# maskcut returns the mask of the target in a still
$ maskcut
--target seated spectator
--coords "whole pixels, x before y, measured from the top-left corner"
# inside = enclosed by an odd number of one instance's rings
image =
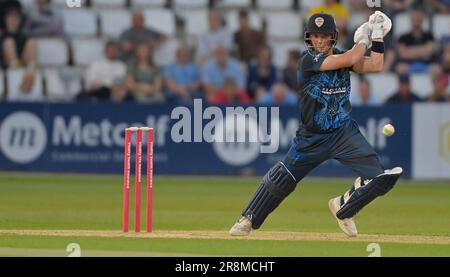
[[[138,102],[161,102],[165,100],[162,92],[162,81],[159,70],[152,64],[149,46],[145,43],[139,43],[137,46],[134,60],[128,65],[127,76],[127,81],[128,89],[131,91]]]
[[[233,44],[233,40],[232,33],[228,29],[221,27],[221,23],[220,16],[218,11],[213,10],[209,12],[209,31],[201,35],[198,42],[197,53],[197,60],[200,65],[203,65],[208,60],[214,56],[214,51],[220,44],[228,51],[232,50]]]
[[[445,74],[441,74],[433,78],[433,90],[432,95],[431,95],[425,100],[428,102],[446,102],[450,100],[450,98],[447,93],[447,89],[449,84],[449,76]]]
[[[180,47],[176,53],[176,61],[165,68],[164,73],[164,82],[166,89],[166,95],[169,99],[176,100],[180,102],[191,102],[192,99],[200,97],[199,91],[200,87],[200,75],[196,64],[192,60],[188,47]]]
[[[113,102],[111,103],[116,103],[131,102],[135,100],[134,97],[127,87],[126,80],[121,78],[115,79],[112,85],[111,90],[109,97],[109,101]]]
[[[149,48],[151,53],[161,45],[165,40],[165,35],[149,29],[144,26],[144,17],[141,11],[135,11],[133,14],[133,24],[131,28],[123,32],[120,38],[120,57],[122,61],[128,62],[133,58],[133,54],[135,49],[138,44],[142,43],[146,43]]]
[[[251,62],[252,60],[256,58],[256,53],[258,53],[261,46],[266,44],[266,39],[264,31],[260,31],[252,29],[250,25],[247,11],[242,10],[239,14],[239,29],[234,35],[234,41],[238,48],[239,59],[247,63]]]
[[[282,83],[278,83],[274,84],[270,92],[267,92],[260,96],[259,101],[258,99],[258,104],[264,105],[277,106],[293,106],[297,105],[298,101],[297,97],[291,92],[287,89],[286,85]]]
[[[5,23],[3,19],[5,18],[7,12],[12,9],[18,10],[21,14],[22,10],[22,5],[20,1],[18,0],[0,0],[0,35],[5,29]]]
[[[443,50],[442,57],[441,61],[443,69],[446,74],[450,75],[450,43],[448,43],[443,46]]]
[[[359,106],[363,107],[372,106],[377,106],[381,105],[380,101],[379,100],[372,92],[371,86],[370,82],[366,79],[361,77],[360,81],[358,94],[351,93],[351,104],[354,106]]]
[[[435,12],[445,14],[450,14],[450,1],[448,0],[427,0],[429,5],[433,8]]]
[[[290,90],[295,92],[299,90],[298,83],[297,74],[298,66],[301,55],[300,51],[296,50],[290,50],[288,56],[287,65],[283,70],[282,77],[284,82]]]
[[[277,71],[275,66],[273,65],[271,56],[271,49],[267,47],[262,47],[258,54],[258,58],[256,62],[250,64],[248,71],[247,91],[252,99],[257,95],[262,92],[269,91],[273,85],[277,80]]]
[[[25,33],[22,26],[23,24],[23,18],[21,12],[17,9],[13,8],[6,12],[4,20],[5,26],[5,30],[0,40],[1,44],[3,60],[5,67],[16,68],[24,66],[28,66],[31,70],[35,68],[37,59],[36,41],[28,37]]]
[[[202,74],[201,79],[203,84],[206,91],[206,99],[211,102],[215,97],[218,91],[223,90],[224,85],[226,79],[230,78],[234,80],[240,91],[244,91],[245,85],[245,79],[243,70],[241,65],[238,61],[233,58],[229,57],[228,51],[224,46],[220,45],[215,51],[215,57],[206,63],[202,70]]]
[[[412,32],[402,35],[398,41],[398,54],[399,62],[408,64],[410,73],[422,73],[427,71],[430,64],[433,60],[435,48],[435,44],[433,34],[422,29],[422,24],[424,20],[424,15],[423,11],[416,7],[411,13]]]
[[[239,87],[234,80],[234,79],[229,78],[231,79],[226,79],[222,90],[218,91],[211,102],[213,104],[219,105],[234,104],[248,104],[252,103],[246,92],[239,88]]]
[[[29,8],[27,12],[27,16],[28,22],[27,21],[29,36],[38,37],[57,37],[64,38],[63,20],[59,10],[52,5],[51,1],[45,0],[36,0]]]
[[[125,78],[126,70],[126,65],[118,59],[118,47],[117,43],[113,41],[110,41],[106,44],[104,52],[105,56],[102,60],[95,61],[90,65],[85,72],[85,79],[87,91],[88,93],[92,93],[99,94],[102,90],[101,94],[105,95],[109,95],[110,89],[112,85],[114,80],[118,78]]]
[[[339,34],[341,35],[345,35],[346,31],[346,26],[349,19],[349,13],[346,7],[340,3],[336,0],[324,0],[324,4],[311,9],[308,14],[308,18],[309,17],[316,13],[325,13],[330,14],[335,18],[337,26],[339,30]]]
[[[387,100],[387,103],[408,103],[419,102],[423,100],[420,98],[415,94],[411,91],[410,83],[410,79],[409,75],[400,75],[399,78],[399,90],[392,96]]]

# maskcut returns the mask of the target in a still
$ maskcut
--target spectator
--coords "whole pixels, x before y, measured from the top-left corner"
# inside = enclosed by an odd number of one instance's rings
[[[125,79],[121,78],[118,78],[114,80],[114,81],[111,88],[111,92],[109,98],[109,99],[112,103],[116,103],[131,102],[135,100],[131,92],[128,90],[127,85]]]
[[[415,2],[415,0],[383,0],[383,8],[385,13],[392,18],[399,13],[406,12]]]
[[[223,90],[224,85],[226,79],[230,78],[234,80],[240,91],[244,91],[245,85],[245,79],[243,70],[241,64],[236,60],[230,57],[227,50],[224,46],[220,45],[215,51],[215,57],[206,63],[202,71],[202,75],[201,79],[206,91],[206,99],[211,102],[215,97],[218,91]]]
[[[351,102],[353,106],[359,106],[363,107],[372,106],[377,106],[381,105],[380,101],[379,100],[372,92],[371,86],[370,82],[366,79],[361,77],[360,81],[358,94],[356,96],[353,92],[351,95]]]
[[[266,41],[265,32],[252,29],[250,25],[247,11],[243,10],[239,12],[239,29],[234,35],[234,41],[238,47],[239,59],[247,63],[251,62],[252,60],[256,58],[256,53],[258,53],[261,46],[265,45]]]
[[[450,43],[448,43],[443,46],[442,60],[441,58],[442,64],[443,69],[446,74],[450,75]]]
[[[297,73],[298,65],[301,55],[300,51],[296,50],[291,50],[288,55],[287,66],[283,70],[282,77],[284,82],[290,90],[296,92],[299,88],[298,89],[298,84]]]
[[[345,35],[346,27],[347,23],[349,19],[349,13],[346,7],[338,2],[337,0],[324,0],[324,4],[311,9],[308,14],[308,18],[309,17],[316,13],[325,13],[330,14],[335,18],[337,26],[339,30],[339,34]]]
[[[445,102],[449,101],[449,97],[447,94],[447,90],[449,83],[449,76],[445,74],[441,74],[433,78],[433,90],[432,95],[431,95],[425,100],[428,102]]]
[[[146,43],[149,47],[151,53],[156,49],[166,40],[164,35],[153,30],[148,29],[144,25],[144,17],[141,11],[135,11],[133,14],[133,24],[131,28],[123,32],[120,38],[120,43],[121,51],[120,56],[123,61],[129,62],[133,57],[133,53],[137,45],[141,43]]]
[[[29,8],[27,13],[28,17],[28,29],[30,36],[37,37],[64,37],[63,22],[62,17],[57,8],[54,7],[49,0],[36,0]]]
[[[433,8],[435,12],[440,13],[446,14],[450,14],[450,0],[427,0],[428,4]]]
[[[109,41],[105,47],[105,56],[103,59],[93,62],[87,69],[85,73],[85,78],[87,90],[88,93],[93,93],[97,95],[102,95],[105,97],[109,96],[111,87],[115,79],[120,78],[125,78],[126,70],[126,65],[118,59],[118,47],[117,43],[113,41]]]
[[[6,17],[6,14],[9,10],[14,9],[20,12],[21,14],[22,10],[22,5],[20,1],[16,0],[0,0],[0,36],[3,31],[4,31],[5,27],[5,23],[3,19]]]
[[[297,98],[293,93],[288,90],[285,84],[281,83],[275,83],[272,88],[270,92],[267,92],[262,95],[261,96],[258,101],[258,104],[264,105],[277,106],[294,106],[298,103],[298,99]]]
[[[271,60],[271,49],[268,47],[262,47],[259,52],[257,61],[254,63],[250,63],[248,75],[247,90],[251,98],[255,98],[258,94],[263,93],[270,90],[273,85],[277,80],[277,71]]]
[[[162,92],[162,81],[159,70],[152,64],[149,47],[147,43],[139,43],[137,46],[134,60],[129,64],[127,72],[127,82],[128,88],[133,94],[138,102],[161,102],[165,100]]]
[[[27,37],[23,30],[22,25],[23,18],[21,12],[17,9],[14,8],[7,11],[4,19],[5,27],[5,31],[0,40],[1,44],[4,66],[7,67],[17,68],[18,67],[27,66],[31,69],[35,68],[37,59],[36,50],[36,44],[35,40]]]
[[[399,38],[398,45],[398,57],[400,62],[408,64],[410,72],[417,73],[422,73],[427,71],[430,63],[432,62],[435,48],[434,38],[432,33],[424,31],[422,27],[422,24],[424,20],[424,15],[423,11],[416,7],[411,13],[412,32],[403,35]]]
[[[410,79],[409,75],[400,75],[399,78],[399,83],[400,83],[398,92],[397,92],[387,100],[387,103],[409,103],[418,102],[422,101],[418,96],[411,91],[410,83]]]
[[[199,93],[200,85],[200,75],[196,64],[192,62],[191,56],[188,48],[183,46],[178,49],[176,53],[176,61],[165,68],[164,73],[164,82],[166,89],[166,94],[169,99],[173,99],[182,102],[190,102],[195,97],[200,97]]]
[[[217,105],[236,104],[250,104],[251,102],[250,98],[248,96],[244,91],[239,88],[234,79],[230,78],[226,79],[222,90],[219,91],[214,97],[212,101],[212,103]]]
[[[214,51],[220,44],[228,51],[232,50],[233,42],[233,38],[231,32],[225,28],[221,27],[220,21],[220,17],[218,11],[213,10],[209,12],[209,32],[205,33],[201,35],[198,42],[197,55],[197,60],[201,66],[209,59],[214,56]]]

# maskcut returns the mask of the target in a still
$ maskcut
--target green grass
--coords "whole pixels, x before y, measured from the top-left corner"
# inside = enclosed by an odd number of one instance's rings
[[[121,176],[67,175],[30,175],[1,173],[0,178],[0,229],[91,230],[121,230],[122,189]],[[171,255],[282,256],[367,256],[367,243],[361,242],[313,241],[265,241],[198,239],[133,238],[42,237],[0,235],[0,256],[4,248],[27,249],[64,249],[69,242],[79,243],[83,250],[143,252],[159,255]],[[154,202],[154,225],[156,230],[228,230],[237,218],[258,185],[260,178],[227,178],[157,177],[155,181]],[[450,185],[443,182],[413,182],[401,181],[388,196],[378,199],[356,217],[359,232],[365,234],[410,235],[431,235],[450,236]],[[350,179],[306,179],[290,197],[271,215],[263,226],[262,231],[319,232],[336,233],[340,231],[328,211],[327,200],[342,193],[352,184]],[[382,243],[382,256],[450,256],[450,245]]]

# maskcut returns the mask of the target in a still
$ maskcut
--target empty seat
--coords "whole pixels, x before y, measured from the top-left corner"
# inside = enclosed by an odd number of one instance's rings
[[[73,68],[67,68],[69,67],[57,70],[55,69],[48,69],[44,70],[44,76],[46,83],[46,89],[48,100],[53,101],[70,101],[74,99],[81,91],[81,72]]]
[[[57,6],[60,7],[69,7],[68,2],[68,0],[52,0],[52,4]],[[82,7],[86,7],[86,4],[87,0],[69,0],[70,2],[75,3],[80,2],[81,6]]]
[[[104,58],[104,44],[102,40],[94,39],[75,39],[72,43],[73,51],[73,55],[74,61],[77,66],[86,66],[93,62]]]
[[[135,8],[139,8],[154,7],[164,7],[166,4],[166,0],[131,0],[131,6]]]
[[[266,15],[268,36],[273,39],[288,40],[296,40],[300,39],[303,27],[302,28],[303,22],[299,14],[297,13],[285,12],[279,13],[267,13]]]
[[[179,15],[185,22],[185,30],[189,36],[190,35],[199,36],[204,33],[208,31],[209,27],[208,16],[208,11],[206,10],[189,10],[185,11],[180,11]]]
[[[110,8],[112,7],[117,8],[121,8],[126,6],[126,0],[91,0],[92,6],[95,7],[106,8],[104,7]]]
[[[391,96],[398,91],[399,83],[398,78],[395,74],[387,73],[377,73],[375,74],[367,74],[366,77],[369,81],[371,85],[372,90],[371,90],[374,95],[381,101],[379,102],[384,102]]]
[[[162,67],[167,65],[170,63],[175,61],[176,52],[178,47],[179,47],[179,42],[175,39],[169,39],[160,47],[153,53],[153,60],[155,64],[156,65]]]
[[[68,64],[68,51],[66,42],[64,40],[56,39],[52,39],[37,39],[37,57],[39,65],[48,66],[60,66]]]
[[[6,100],[12,102],[38,102],[45,101],[45,96],[43,90],[42,77],[39,71],[35,73],[34,78],[33,86],[30,92],[24,93],[20,89],[25,71],[22,69],[12,69],[7,71],[7,75],[8,91],[7,95]]]
[[[450,35],[450,15],[445,15],[437,14],[433,16],[433,34],[437,42],[438,41],[444,36],[446,36]]]
[[[264,10],[290,10],[293,6],[293,1],[291,0],[275,0],[277,1],[271,0],[257,0],[257,5],[259,9]]]
[[[218,6],[224,8],[240,8],[238,9],[245,8],[250,8],[251,6],[251,0],[219,0],[218,2]]]
[[[411,90],[415,93],[420,97],[422,98],[427,97],[432,93],[433,89],[432,79],[430,75],[425,73],[423,74],[412,74],[411,77]]]
[[[85,9],[65,9],[62,11],[64,22],[64,29],[66,33],[70,36],[97,36],[97,17],[95,12],[91,10]]]
[[[396,15],[393,21],[393,29],[394,33],[393,33],[395,38],[399,38],[400,36],[410,32],[412,29],[411,21],[409,12],[407,12]],[[426,30],[430,30],[430,26],[429,21],[427,17],[425,17],[424,20],[422,27]]]
[[[149,9],[144,11],[145,22],[145,26],[147,27],[165,34],[172,37],[175,33],[175,19],[174,15],[172,11],[167,9]]]
[[[124,31],[130,28],[132,24],[132,20],[130,12],[126,10],[118,9],[114,9],[110,10],[103,10],[99,11],[101,35],[113,38],[118,38],[122,33]]]
[[[234,32],[238,30],[239,28],[239,13],[236,11],[231,11],[226,14],[226,21],[227,27],[230,31]],[[262,19],[261,17],[258,13],[252,12],[249,13],[249,18],[250,26],[253,28],[260,30],[262,29]]]
[[[302,52],[304,51],[306,47],[302,41],[288,42],[278,42],[274,41],[269,43],[270,46],[272,50],[272,60],[274,64],[277,68],[282,69],[286,67],[289,53],[292,50],[299,50]]]
[[[206,9],[208,6],[208,0],[173,0],[173,4],[174,8],[179,9]]]

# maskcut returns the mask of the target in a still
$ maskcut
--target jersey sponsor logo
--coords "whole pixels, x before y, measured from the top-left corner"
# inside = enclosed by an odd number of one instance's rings
[[[337,87],[335,88],[322,88],[322,93],[326,95],[330,95],[346,93],[347,91],[348,90],[344,87]]]

